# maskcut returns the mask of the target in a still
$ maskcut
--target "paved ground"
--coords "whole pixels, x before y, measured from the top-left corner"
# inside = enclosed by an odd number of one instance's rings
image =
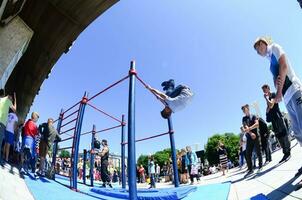
[[[221,173],[208,176],[202,178],[198,185],[205,185],[215,183],[220,183],[228,181],[232,181],[232,184],[228,200],[240,200],[249,199],[258,194],[262,193],[272,200],[282,200],[280,199],[291,200],[302,199],[302,189],[295,191],[296,185],[302,178],[302,176],[295,178],[293,177],[302,164],[302,149],[299,145],[293,146],[297,143],[293,140],[292,145],[293,147],[292,152],[292,156],[290,160],[280,165],[278,163],[283,154],[280,150],[273,154],[273,161],[266,165],[260,173],[255,173],[249,177],[245,177],[245,169],[236,168],[229,171],[225,176],[221,176]],[[28,189],[23,179],[19,175],[18,170],[9,166],[0,167],[0,199],[3,200],[34,200]],[[170,187],[174,186],[171,184],[165,183],[157,184],[157,188]],[[141,184],[137,187],[142,188],[149,187],[144,184]]]
[[[34,200],[34,199],[30,193],[23,179],[20,177],[18,169],[14,167],[8,166],[10,165],[6,165],[4,166],[0,166],[0,200],[21,200],[19,199],[26,200]]]
[[[290,159],[286,162],[280,165],[277,163],[281,159],[283,155],[281,150],[274,153],[272,157],[273,161],[263,167],[263,170],[259,173],[255,173],[251,176],[245,178],[246,172],[246,168],[241,170],[238,168],[233,169],[228,172],[226,176],[221,176],[221,173],[208,176],[202,178],[202,184],[218,183],[220,182],[231,181],[232,183],[230,192],[228,200],[236,200],[249,199],[254,196],[258,194],[262,193],[272,200],[279,200],[283,199],[290,200],[302,199],[302,189],[295,191],[296,185],[302,178],[302,176],[295,178],[294,177],[297,171],[302,165],[302,148],[298,145],[295,144],[298,143],[294,140],[292,143],[292,155]]]

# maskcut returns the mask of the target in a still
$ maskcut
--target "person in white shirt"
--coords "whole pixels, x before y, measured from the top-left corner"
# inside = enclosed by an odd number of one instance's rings
[[[154,94],[162,101],[164,102],[166,106],[165,107],[161,112],[162,117],[166,119],[170,117],[172,113],[179,111],[185,108],[191,101],[193,96],[193,93],[188,86],[181,85],[177,87],[174,93],[176,93],[175,96],[171,97],[164,93],[151,87],[152,86],[147,86],[147,90],[148,89]]]
[[[18,118],[16,114],[13,109],[9,109],[9,112],[6,126],[5,137],[4,154],[5,161],[8,162],[9,155],[10,151],[10,146],[14,144],[14,140],[15,132],[17,126]]]

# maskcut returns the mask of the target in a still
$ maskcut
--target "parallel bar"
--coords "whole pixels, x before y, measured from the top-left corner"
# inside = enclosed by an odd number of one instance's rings
[[[122,123],[120,120],[115,117],[112,116],[107,113],[92,105],[88,103],[86,104],[98,111],[107,116],[120,123]]]
[[[125,189],[126,187],[126,181],[125,164],[125,143],[124,145],[125,139],[125,128],[124,117],[126,116],[122,115],[122,121],[121,138],[121,164],[122,166],[120,167],[121,171],[122,187],[123,188]]]
[[[97,133],[104,132],[110,130],[121,127],[123,125],[119,125],[105,129],[94,132]]]
[[[78,102],[65,111],[62,113],[65,114],[66,113],[81,103],[81,101]]]
[[[72,136],[61,140],[60,142],[61,142],[67,141],[74,138],[74,136]]]
[[[171,116],[167,119],[168,123],[168,126],[170,135],[170,139],[171,153],[173,167],[174,179],[174,183],[175,187],[179,187],[179,183],[178,170],[177,163],[176,150],[175,145],[174,134],[172,122],[172,118]]]
[[[70,147],[58,148],[58,152],[60,150],[71,149],[72,147],[71,145]]]
[[[75,127],[71,128],[63,132],[59,133],[59,135],[61,135],[75,129]]]
[[[66,119],[78,112],[80,110],[77,110],[72,113],[63,118],[64,121]]]
[[[90,101],[99,95],[103,93],[111,88],[115,86],[121,82],[125,80],[130,76],[128,74],[127,76],[118,81],[104,89],[90,98],[88,99],[88,103]]]
[[[137,181],[136,174],[136,158],[135,137],[135,77],[136,73],[135,68],[135,62],[131,61],[130,71],[129,72],[130,76],[129,85],[129,89],[128,110],[128,143],[129,141],[128,150],[128,167],[127,165],[128,173],[129,194],[129,199],[133,200],[137,200],[137,186],[136,179]]]
[[[136,140],[135,142],[139,142],[151,139],[159,137],[165,135],[170,134],[170,132],[166,132],[161,134],[160,134],[148,137]],[[125,143],[121,143],[124,144],[128,144],[128,142],[123,142]]]
[[[88,131],[88,132],[81,133],[81,136],[92,133],[92,131]]]
[[[167,103],[161,99],[157,97],[157,95],[153,92],[149,90],[164,106],[167,106]],[[139,81],[140,82],[147,88],[148,85],[137,75],[136,76],[136,77]]]
[[[61,126],[61,128],[66,126],[71,123],[77,120],[77,118],[74,119],[68,122]]]

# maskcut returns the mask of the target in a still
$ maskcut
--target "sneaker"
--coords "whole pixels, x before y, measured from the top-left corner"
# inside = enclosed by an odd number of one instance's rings
[[[110,188],[113,188],[110,182],[108,185]]]
[[[247,174],[245,175],[247,176],[254,173],[254,171],[252,170],[248,170]]]
[[[279,163],[285,162],[289,160],[291,156],[291,154],[285,154],[281,160],[280,159]]]
[[[104,182],[101,187],[106,188],[106,184]]]

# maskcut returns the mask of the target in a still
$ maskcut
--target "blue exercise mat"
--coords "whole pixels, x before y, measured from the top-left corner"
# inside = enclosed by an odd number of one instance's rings
[[[197,191],[189,194],[184,200],[226,200],[228,199],[231,183],[229,182],[224,182],[226,183],[214,184],[198,186],[197,189]]]
[[[138,189],[137,193],[138,199],[139,200],[171,200],[182,199],[188,195],[190,193],[196,191],[197,188],[193,186],[187,186],[183,187],[174,188],[158,189]],[[129,195],[128,190],[124,189],[112,188],[99,188],[95,187],[91,189],[91,191],[105,196],[122,199],[129,199]]]

